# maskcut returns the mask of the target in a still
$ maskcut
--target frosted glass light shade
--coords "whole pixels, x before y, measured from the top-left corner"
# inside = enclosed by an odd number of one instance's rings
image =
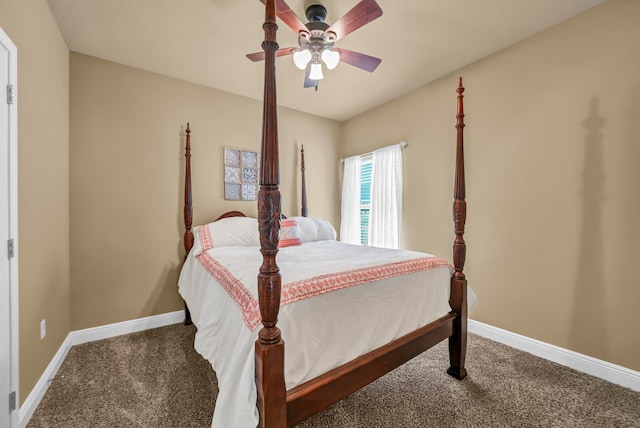
[[[310,72],[309,79],[314,80],[320,80],[324,78],[322,71],[322,67],[320,63],[319,62],[317,63],[312,63],[311,66]]]
[[[312,56],[311,52],[307,49],[303,49],[301,50],[297,50],[293,52],[293,59],[295,66],[301,70],[306,69],[307,63],[311,60]]]
[[[338,64],[340,60],[340,55],[339,51],[335,50],[324,49],[321,54],[321,58],[326,65],[329,70],[334,69]]]

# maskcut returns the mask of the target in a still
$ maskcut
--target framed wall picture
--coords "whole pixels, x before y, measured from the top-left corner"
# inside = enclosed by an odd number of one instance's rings
[[[224,148],[224,192],[226,200],[237,200],[256,201],[259,188],[259,176],[260,154],[256,152],[242,150],[231,148]]]

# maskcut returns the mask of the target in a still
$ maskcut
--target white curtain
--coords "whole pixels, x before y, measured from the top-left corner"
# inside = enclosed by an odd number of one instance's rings
[[[360,245],[361,241],[360,220],[360,190],[361,183],[360,178],[361,160],[361,156],[352,156],[344,160],[344,167],[342,189],[341,221],[340,228],[340,242]]]
[[[382,148],[373,152],[373,161],[371,191],[371,209],[369,223],[369,245],[373,246],[391,248],[399,248],[401,240],[402,208],[402,146],[399,144]]]

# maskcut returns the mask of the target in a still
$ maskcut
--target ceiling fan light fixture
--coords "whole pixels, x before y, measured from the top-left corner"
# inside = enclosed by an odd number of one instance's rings
[[[301,49],[293,52],[293,59],[295,66],[301,70],[305,70],[308,64],[312,57],[311,52],[307,49]]]
[[[329,70],[333,70],[338,64],[340,60],[340,54],[338,50],[324,49],[321,54],[321,58]]]
[[[311,64],[311,67],[309,77],[310,80],[320,80],[324,78],[322,71],[322,67],[320,63],[319,62],[315,62]]]

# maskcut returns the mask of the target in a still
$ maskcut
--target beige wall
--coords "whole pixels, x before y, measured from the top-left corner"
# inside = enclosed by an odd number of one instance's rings
[[[455,90],[459,74],[465,78],[466,138],[468,220],[466,238],[468,245],[466,272],[471,286],[479,295],[477,306],[470,312],[473,319],[640,371],[640,313],[637,309],[640,291],[633,267],[640,257],[637,243],[640,239],[640,193],[637,186],[640,181],[640,120],[640,25],[640,2],[633,0],[613,0],[345,123],[343,157],[402,140],[409,142],[404,158],[406,181],[404,231],[404,247],[449,254],[452,240],[451,211],[455,131]]]
[[[23,402],[55,354],[70,330],[69,193],[69,52],[46,1],[3,0],[0,4],[0,24],[18,48],[18,168],[19,252],[19,351],[20,401]],[[46,318],[47,335],[42,341],[39,336],[39,323]]]
[[[254,217],[257,211],[255,202],[233,202],[223,200],[223,147],[260,151],[262,103],[257,101],[79,54],[71,53],[70,117],[72,125],[70,142],[72,326],[74,330],[178,310],[183,307],[176,286],[183,253],[182,245],[183,225],[184,131],[187,121],[191,123],[194,224],[210,221],[225,211],[239,209]],[[307,169],[310,215],[325,218],[335,223],[339,215],[336,197],[337,191],[338,142],[341,135],[341,125],[337,122],[281,108],[279,112],[279,133],[282,201],[284,214],[297,215],[300,209],[299,145],[304,143]]]

